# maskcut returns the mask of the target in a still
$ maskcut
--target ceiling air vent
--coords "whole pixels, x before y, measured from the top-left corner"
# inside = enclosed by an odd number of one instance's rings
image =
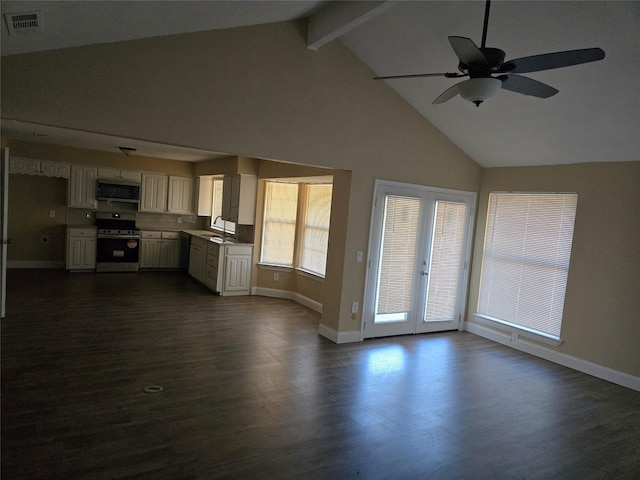
[[[9,35],[16,33],[22,34],[33,33],[42,29],[42,16],[41,12],[29,12],[27,13],[22,13],[4,14],[8,28]]]

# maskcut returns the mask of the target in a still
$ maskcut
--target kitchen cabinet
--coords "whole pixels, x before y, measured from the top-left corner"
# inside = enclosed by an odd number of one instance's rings
[[[70,174],[70,164],[66,163],[17,157],[10,157],[10,164],[9,173],[35,175],[64,178],[69,178]]]
[[[140,268],[159,268],[161,236],[161,232],[154,232],[142,231],[141,234],[140,251],[139,264]]]
[[[180,236],[179,232],[162,232],[162,237],[160,246],[159,268],[176,269],[180,267]]]
[[[224,275],[224,286],[220,295],[249,295],[251,288],[251,278],[252,254],[253,246],[246,244],[235,244],[233,245],[225,245],[225,257],[224,262],[225,266]]]
[[[179,232],[142,231],[141,235],[140,260],[140,268],[178,269],[180,265],[180,241]]]
[[[98,170],[98,178],[105,179],[111,179],[125,181],[135,183],[141,183],[141,171],[132,171],[115,169],[100,167]]]
[[[92,270],[96,268],[96,228],[82,228],[68,227],[67,233],[66,269],[70,270]]]
[[[207,177],[203,176],[198,178],[197,183],[197,190],[198,190],[196,210],[195,212],[197,216],[212,216],[213,177]]]
[[[220,244],[209,242],[207,249],[205,284],[208,288],[215,292],[219,290],[219,288],[222,284],[222,275],[224,266],[220,261]]]
[[[168,190],[169,178],[167,175],[158,174],[142,173],[141,178],[141,199],[139,205],[139,211],[144,212],[158,212],[165,213],[167,209]]]
[[[206,274],[207,246],[208,240],[196,236],[192,236],[190,245],[189,266],[188,271],[189,275],[202,283],[205,283]]]
[[[225,175],[223,181],[223,192],[222,217],[224,220],[243,225],[254,225],[255,221],[255,210],[257,190],[257,176],[253,175],[236,174],[234,175]]]
[[[169,176],[168,199],[167,210],[169,213],[184,214],[193,214],[194,210],[193,206],[194,200],[194,178],[189,177]]]
[[[97,209],[96,189],[97,173],[97,168],[72,165],[70,171],[68,195],[68,206],[78,208]]]

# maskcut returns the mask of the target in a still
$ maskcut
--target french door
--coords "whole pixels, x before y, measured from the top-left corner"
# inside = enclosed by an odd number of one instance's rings
[[[458,329],[466,299],[472,221],[476,193],[449,190],[377,180],[376,184],[370,236],[369,257],[362,328],[363,338],[420,333]]]

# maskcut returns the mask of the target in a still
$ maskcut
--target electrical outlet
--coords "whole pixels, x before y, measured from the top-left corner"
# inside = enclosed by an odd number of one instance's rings
[[[49,210],[49,218],[55,218],[56,214],[56,211],[54,209],[50,209],[52,210]]]
[[[49,243],[49,237],[47,236],[42,236],[40,240],[42,244],[46,244]]]
[[[363,261],[363,252],[361,251],[357,251],[356,256],[356,262],[360,262],[359,263]]]
[[[279,281],[279,272],[278,274],[277,272],[273,274],[273,280],[275,281]]]

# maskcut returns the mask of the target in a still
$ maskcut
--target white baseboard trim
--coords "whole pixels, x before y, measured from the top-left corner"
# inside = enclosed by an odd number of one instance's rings
[[[65,268],[65,261],[26,261],[14,260],[7,262],[7,269],[38,269]]]
[[[277,298],[290,299],[319,313],[322,313],[322,304],[316,301],[295,292],[261,287],[252,287],[252,295],[256,295]]]
[[[319,324],[319,334],[324,337],[338,344],[361,342],[361,331],[355,331],[339,332],[333,329],[322,324]]]
[[[640,392],[640,377],[635,376],[559,352],[535,343],[517,335],[508,334],[471,322],[465,322],[465,330],[469,332],[488,339],[511,347],[524,352],[567,367]]]

